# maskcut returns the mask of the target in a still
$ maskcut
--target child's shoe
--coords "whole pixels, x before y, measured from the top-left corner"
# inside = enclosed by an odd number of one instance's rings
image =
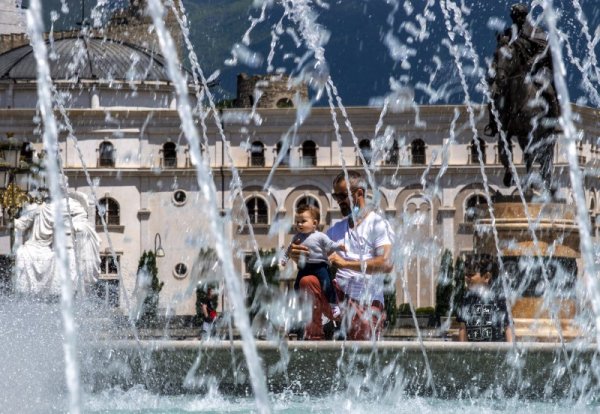
[[[332,313],[333,319],[337,319],[340,317],[341,313],[341,311],[338,305],[336,304],[330,304]]]

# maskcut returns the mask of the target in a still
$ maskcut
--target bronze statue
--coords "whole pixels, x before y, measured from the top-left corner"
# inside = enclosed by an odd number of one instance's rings
[[[512,153],[512,138],[516,137],[523,153],[528,178],[535,160],[540,164],[540,173],[546,190],[553,191],[552,182],[552,173],[555,142],[553,134],[555,132],[559,115],[559,108],[554,86],[552,62],[546,34],[542,29],[532,26],[528,20],[528,8],[522,4],[514,4],[511,9],[511,17],[513,21],[513,27],[498,35],[496,49],[492,66],[492,77],[489,81],[492,101],[497,112],[500,127],[506,136],[506,141],[499,136],[499,147],[500,159],[505,168],[504,185],[509,186],[513,184],[513,177],[510,168],[509,153]],[[499,129],[490,102],[489,107],[489,123],[486,127],[484,133],[489,136],[498,135]]]

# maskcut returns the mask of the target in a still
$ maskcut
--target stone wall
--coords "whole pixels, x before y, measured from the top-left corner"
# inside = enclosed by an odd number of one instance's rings
[[[288,75],[255,75],[251,76],[244,73],[240,73],[237,78],[237,97],[233,106],[240,108],[249,108],[253,106],[255,97],[254,92],[257,87],[263,91],[257,105],[258,108],[278,108],[293,107],[294,97],[298,93],[303,100],[308,100],[308,89],[306,85],[290,85]]]
[[[13,33],[9,34],[0,34],[0,54],[12,49],[17,48],[24,45],[29,44],[29,39],[26,34],[22,33]]]

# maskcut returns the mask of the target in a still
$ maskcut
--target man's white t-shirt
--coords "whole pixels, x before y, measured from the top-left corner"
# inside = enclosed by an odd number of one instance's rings
[[[327,231],[327,235],[335,242],[341,242],[346,246],[346,251],[336,252],[344,259],[363,262],[383,254],[381,248],[386,245],[392,245],[394,236],[393,230],[387,220],[372,210],[355,228],[349,228],[348,218],[339,221]],[[336,281],[345,294],[351,298],[359,301],[363,300],[368,303],[377,300],[383,304],[383,292],[384,276],[347,269],[338,269],[336,275]]]

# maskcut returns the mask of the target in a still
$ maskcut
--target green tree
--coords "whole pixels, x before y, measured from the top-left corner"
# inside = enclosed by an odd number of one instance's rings
[[[446,316],[450,309],[450,303],[452,299],[452,293],[454,289],[454,284],[453,273],[454,273],[452,253],[447,248],[442,255],[440,267],[437,281],[436,292],[436,302],[435,313],[437,317]]]
[[[257,291],[263,284],[263,280],[260,269],[262,267],[265,277],[268,286],[272,286],[277,284],[279,279],[279,270],[276,258],[277,251],[274,249],[266,250],[260,249],[259,251],[260,259],[260,263],[254,254],[246,257],[246,268],[250,274],[247,296],[247,307],[252,307]],[[251,318],[255,312],[251,311]]]
[[[456,314],[456,310],[457,310],[462,301],[466,291],[465,278],[465,262],[463,257],[459,256],[456,260],[454,268],[454,285],[453,304],[453,314]]]
[[[392,278],[386,277],[384,284],[384,298],[386,317],[386,326],[394,327],[396,323],[398,313],[398,309],[396,301],[396,290]]]
[[[156,265],[156,259],[155,254],[151,251],[144,251],[139,261],[138,268],[138,276],[140,272],[145,273],[145,277],[151,277],[150,282],[147,287],[146,296],[143,302],[142,313],[138,323],[142,326],[155,326],[157,322],[159,298],[159,294],[165,284],[158,279],[158,269]]]
[[[453,267],[453,259],[450,250],[445,250],[442,256],[436,290],[436,303],[435,312],[436,318],[447,316],[456,315],[456,311],[462,300],[465,290],[464,278],[465,266],[463,258],[459,255]]]

